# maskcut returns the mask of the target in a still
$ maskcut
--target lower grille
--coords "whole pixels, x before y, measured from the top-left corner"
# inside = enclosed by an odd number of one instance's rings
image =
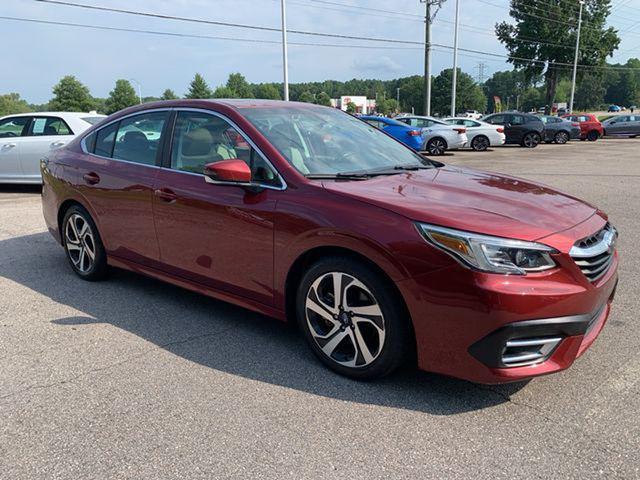
[[[508,367],[524,366],[538,363],[547,359],[562,339],[562,337],[545,337],[541,338],[532,338],[514,339],[507,341],[502,356],[502,363]]]
[[[583,273],[591,282],[595,282],[605,274],[608,270],[613,261],[617,236],[617,232],[615,228],[608,223],[604,228],[592,235],[576,242],[569,253]]]

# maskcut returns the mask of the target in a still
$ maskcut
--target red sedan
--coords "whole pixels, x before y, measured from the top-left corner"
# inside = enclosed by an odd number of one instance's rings
[[[569,114],[563,115],[563,117],[573,122],[579,123],[581,132],[580,135],[580,139],[583,140],[596,141],[604,135],[604,130],[602,124],[594,114],[582,113],[575,114]]]
[[[423,369],[485,383],[514,381],[565,369],[593,343],[607,320],[617,281],[616,231],[603,212],[580,200],[525,180],[446,165],[427,159],[364,122],[335,109],[306,104],[247,100],[193,101],[179,100],[134,107],[114,114],[42,162],[44,215],[50,232],[65,249],[71,267],[83,280],[101,280],[111,266],[132,270],[284,320],[296,320],[313,352],[330,368],[354,378],[376,378],[413,359]]]

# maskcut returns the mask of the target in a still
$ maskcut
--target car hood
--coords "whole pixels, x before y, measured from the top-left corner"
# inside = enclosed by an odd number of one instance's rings
[[[532,241],[572,227],[594,215],[596,208],[580,200],[547,187],[518,178],[451,166],[445,166],[440,168],[408,172],[396,175],[375,177],[365,181],[332,181],[324,183],[325,188],[338,194],[348,196],[395,212],[413,220],[479,233]]]

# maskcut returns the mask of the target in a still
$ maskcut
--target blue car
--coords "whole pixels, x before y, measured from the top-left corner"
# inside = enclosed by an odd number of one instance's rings
[[[621,107],[616,105],[610,105],[608,109],[608,112],[619,112],[621,111]]]
[[[383,131],[409,147],[417,151],[423,150],[423,143],[424,143],[421,129],[409,126],[406,124],[390,118],[374,116],[367,116],[366,115],[358,117],[373,126]]]

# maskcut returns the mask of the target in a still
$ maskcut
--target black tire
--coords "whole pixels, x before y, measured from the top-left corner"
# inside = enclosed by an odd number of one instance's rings
[[[529,132],[524,135],[524,136],[521,143],[521,146],[527,148],[533,148],[537,147],[541,140],[541,139],[540,135],[536,132]]]
[[[588,141],[596,141],[598,140],[600,136],[598,132],[595,130],[591,130],[593,131],[588,132],[587,137],[586,137]]]
[[[425,149],[429,155],[438,156],[443,155],[446,151],[448,147],[446,141],[440,137],[436,137],[429,140],[426,145]]]
[[[73,205],[66,211],[63,219],[61,235],[67,258],[74,272],[81,278],[88,281],[95,281],[103,279],[108,274],[108,269],[105,250],[97,228],[90,214],[81,206]],[[81,235],[85,223],[88,233]]]
[[[568,142],[570,138],[570,134],[565,131],[560,131],[555,134],[554,139],[555,143],[560,144],[565,144]]]
[[[489,148],[490,144],[489,138],[483,135],[478,135],[473,138],[473,139],[471,143],[471,148],[475,151],[485,151]]]
[[[402,300],[390,284],[390,280],[366,264],[347,257],[336,256],[325,258],[312,265],[303,276],[296,295],[296,314],[298,324],[312,350],[327,367],[345,376],[362,380],[380,378],[394,371],[409,357],[407,353],[413,352],[415,343],[411,331],[409,316]],[[342,285],[340,297],[346,301],[334,301],[334,274],[341,277],[338,285]],[[357,319],[364,308],[382,313],[381,317],[372,313],[366,318]],[[356,344],[364,341],[368,355],[364,355],[365,348],[359,348]],[[320,305],[321,314],[317,309],[314,305]],[[378,331],[381,325],[383,334]]]

